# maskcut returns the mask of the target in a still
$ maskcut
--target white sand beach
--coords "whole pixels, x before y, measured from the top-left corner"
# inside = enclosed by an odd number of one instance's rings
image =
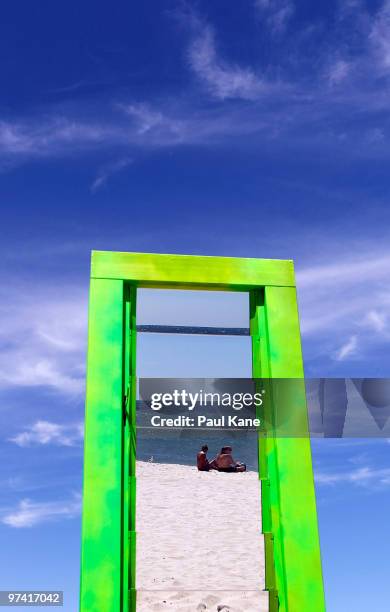
[[[180,465],[137,462],[137,612],[169,611],[182,612],[218,611],[223,612],[264,612],[268,610],[268,598],[264,588],[264,546],[261,528],[260,489],[257,472],[249,472],[238,474],[212,472],[198,472],[196,467]]]

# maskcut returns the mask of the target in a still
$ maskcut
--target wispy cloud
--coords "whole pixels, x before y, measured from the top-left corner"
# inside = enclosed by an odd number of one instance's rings
[[[331,327],[335,332],[341,329],[356,329],[367,323],[367,313],[372,312],[372,304],[375,303],[377,310],[389,311],[390,295],[389,273],[390,265],[390,257],[385,253],[373,254],[373,250],[368,250],[366,256],[338,261],[300,269],[297,273],[297,282],[303,313],[302,329],[305,334],[312,334]],[[373,324],[372,317],[376,320],[376,331],[384,331],[378,328],[378,315],[371,315],[369,321]],[[369,285],[370,291],[366,291]]]
[[[143,102],[139,103],[122,104],[118,105],[118,109],[131,119],[130,129],[133,129],[134,133],[133,140],[140,145],[144,144],[151,146],[171,146],[181,144],[191,144],[191,140],[196,132],[194,122],[189,119],[187,115],[182,116],[184,109],[177,108],[169,109],[155,108],[149,104]],[[200,119],[198,128],[201,128],[202,118]],[[196,142],[196,138],[192,141]]]
[[[335,355],[335,359],[338,361],[342,361],[351,356],[355,354],[357,350],[358,344],[357,336],[353,335],[342,345]]]
[[[128,115],[136,120],[137,126],[137,132],[140,134],[144,134],[157,127],[168,124],[173,131],[177,131],[179,129],[180,123],[166,116],[160,111],[152,108],[144,103],[122,105],[120,106]]]
[[[48,287],[44,289],[31,288],[27,291],[9,286],[7,291],[1,296],[0,319],[1,323],[0,330],[0,388],[15,387],[47,387],[70,396],[79,396],[84,388],[84,376],[85,372],[84,357],[86,343],[87,297],[82,290],[62,287],[55,289]]]
[[[182,19],[186,22],[185,63],[201,85],[194,97],[193,80],[182,90],[150,100],[121,99],[109,102],[95,100],[93,113],[86,102],[66,113],[61,106],[48,109],[40,115],[0,120],[0,164],[4,169],[28,159],[72,156],[98,151],[118,160],[134,159],[138,151],[160,147],[202,146],[213,147],[250,138],[247,146],[262,147],[267,140],[276,143],[325,149],[331,145],[348,157],[376,155],[388,159],[390,153],[386,144],[390,126],[387,89],[378,80],[378,65],[383,71],[388,62],[387,31],[389,27],[390,2],[386,2],[372,16],[359,4],[343,12],[343,21],[354,20],[343,32],[343,39],[316,46],[317,54],[311,63],[313,72],[291,70],[291,57],[273,63],[271,53],[268,59],[260,57],[252,65],[227,57],[215,26],[200,17],[190,8]],[[265,28],[283,31],[291,20],[295,5],[289,0],[257,0],[256,7],[264,17]],[[103,165],[91,186],[94,193],[105,184],[111,175],[123,168],[119,161]],[[306,65],[306,52],[298,46],[295,51],[294,63]],[[350,31],[354,32],[355,43],[352,51],[347,43]],[[361,129],[365,116],[368,122],[367,129]],[[358,25],[356,14],[361,15],[362,26]]]
[[[339,76],[342,82],[351,72],[355,72],[356,86],[363,83],[370,89],[374,88],[378,91],[383,88],[384,82],[378,82],[378,77],[389,75],[390,63],[390,0],[382,0],[374,10],[367,8],[367,4],[359,0],[351,0],[340,3],[339,10],[340,22],[344,28],[339,33],[336,53],[341,54],[340,63],[335,64],[335,75],[337,84]]]
[[[79,444],[83,437],[83,424],[79,423],[67,425],[63,425],[46,421],[36,421],[31,427],[8,440],[22,447],[26,447],[34,445],[44,445],[73,446]]]
[[[373,309],[368,312],[366,316],[363,320],[362,324],[370,328],[379,333],[383,332],[387,329],[388,325],[388,317],[387,313],[381,312],[377,310]]]
[[[321,283],[321,286],[329,286],[341,281],[349,285],[355,285],[360,282],[364,283],[371,278],[388,280],[390,265],[390,257],[387,253],[374,255],[371,251],[364,256],[355,257],[348,260],[334,262],[324,265],[318,265],[313,267],[309,267],[298,272],[297,277],[301,288],[312,286],[316,283]]]
[[[377,488],[390,485],[390,468],[373,469],[373,468],[366,466],[350,471],[330,472],[314,472],[315,480],[319,485],[325,485],[350,484],[360,486]]]
[[[369,37],[373,50],[378,62],[379,66],[386,72],[390,70],[390,0],[386,0],[373,19],[372,25]]]
[[[329,359],[329,363],[345,362],[352,357],[354,361],[368,358],[366,352],[390,342],[389,314],[390,308],[390,284],[389,280],[390,258],[387,254],[387,249],[375,252],[374,248],[368,246],[366,252],[360,251],[359,257],[353,258],[339,255],[337,261],[332,261],[331,255],[327,264],[320,264],[302,268],[297,271],[297,283],[301,320],[301,330],[306,341],[311,341],[317,353],[321,352]]]
[[[132,158],[126,158],[119,159],[113,162],[107,164],[100,168],[99,172],[94,180],[91,185],[91,192],[94,193],[96,192],[104,186],[112,175],[116,174],[127,167],[132,164]]]
[[[266,118],[250,114],[242,116],[241,109],[205,107],[194,110],[192,98],[184,96],[179,101],[167,99],[158,107],[146,102],[129,102],[115,103],[112,108],[102,108],[101,113],[110,112],[110,118],[100,126],[98,122],[90,124],[81,119],[73,121],[70,116],[68,120],[69,132],[66,138],[56,127],[57,121],[55,117],[56,109],[52,109],[53,119],[46,116],[35,117],[21,124],[16,120],[8,121],[2,132],[0,127],[0,169],[7,170],[30,159],[65,158],[75,158],[87,152],[98,152],[105,155],[116,156],[118,161],[102,165],[94,182],[91,186],[92,191],[98,189],[108,180],[111,175],[129,165],[139,151],[186,146],[217,146],[232,139],[237,140],[250,134],[252,137],[258,133],[269,133],[274,124],[280,124],[280,118],[270,116]]]
[[[188,56],[190,66],[198,78],[214,97],[222,100],[236,98],[247,100],[256,100],[269,89],[267,83],[262,79],[250,68],[232,64],[220,57],[216,50],[215,33],[210,25],[198,23],[197,31],[189,47]]]
[[[255,0],[255,8],[261,18],[264,18],[267,25],[273,33],[282,34],[286,29],[291,18],[295,11],[295,4],[290,0]]]
[[[62,154],[72,152],[74,148],[81,149],[97,146],[103,142],[107,144],[110,140],[118,140],[118,133],[112,126],[99,123],[89,123],[79,120],[55,115],[51,117],[39,117],[25,121],[0,121],[0,154],[7,155],[28,155],[43,156],[57,152]]]
[[[81,511],[81,495],[76,494],[69,500],[64,500],[53,502],[35,502],[28,499],[24,499],[20,501],[16,508],[2,512],[1,522],[6,525],[13,528],[30,528],[39,524],[77,517]]]
[[[352,63],[343,59],[337,59],[327,68],[326,75],[328,81],[330,86],[333,87],[338,86],[346,80],[350,74],[352,69]]]

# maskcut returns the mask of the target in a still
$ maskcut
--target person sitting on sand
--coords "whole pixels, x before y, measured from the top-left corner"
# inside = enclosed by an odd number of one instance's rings
[[[197,465],[198,471],[209,471],[210,469],[210,464],[207,458],[208,447],[207,445],[203,445],[200,452],[198,452],[197,457]]]
[[[232,447],[226,446],[227,447],[222,447],[221,451],[213,461],[216,465],[217,471],[226,472],[242,472],[246,471],[246,465],[240,462],[234,460],[232,453]]]

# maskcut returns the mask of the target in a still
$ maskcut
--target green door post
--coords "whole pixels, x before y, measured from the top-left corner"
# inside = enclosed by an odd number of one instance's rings
[[[253,377],[286,378],[302,379],[290,387],[295,395],[284,398],[293,412],[295,420],[299,422],[301,437],[282,437],[277,430],[278,410],[285,411],[286,405],[278,407],[277,400],[272,406],[274,412],[271,421],[274,425],[265,435],[261,435],[259,441],[259,473],[261,481],[263,526],[266,560],[266,587],[270,594],[269,601],[271,612],[278,610],[285,612],[323,612],[325,608],[315,495],[303,376],[303,368],[296,294],[295,287],[266,286],[250,294],[250,304],[253,370]]]
[[[127,558],[134,562],[133,555],[128,550],[128,529],[134,529],[134,518],[129,501],[128,477],[134,467],[129,450],[130,438],[130,425],[125,413],[131,411],[133,393],[129,393],[131,378],[131,348],[134,343],[130,342],[131,314],[131,304],[130,293],[122,280],[91,279],[89,306],[89,319],[84,468],[80,604],[80,612],[121,612],[128,609],[128,594],[129,582]]]

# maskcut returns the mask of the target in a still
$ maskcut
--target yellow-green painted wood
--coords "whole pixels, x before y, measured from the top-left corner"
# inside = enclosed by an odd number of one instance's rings
[[[95,278],[112,278],[130,281],[140,287],[184,288],[205,289],[236,290],[243,291],[256,288],[263,285],[274,286],[295,286],[293,262],[289,260],[278,260],[247,258],[213,257],[203,256],[131,253],[92,251],[91,276]]]
[[[122,530],[123,554],[122,587],[123,595],[123,610],[129,610],[128,571],[125,570],[129,565],[129,545],[126,536],[129,530],[130,516],[129,502],[130,498],[130,489],[128,485],[128,475],[130,467],[130,429],[128,415],[130,408],[130,378],[131,374],[130,370],[131,356],[130,329],[131,314],[133,305],[130,298],[130,288],[124,285],[125,298],[124,305],[123,346],[123,362],[122,366],[123,374],[123,409],[122,420],[123,454],[122,480],[123,492],[123,526]]]
[[[273,536],[273,560],[275,572],[275,588],[271,578],[266,585],[274,601],[276,594],[279,608],[282,612],[295,612],[308,611],[323,612],[325,608],[315,495],[310,444],[307,422],[307,410],[304,390],[303,371],[296,292],[294,287],[266,287],[262,301],[256,293],[251,295],[251,331],[260,337],[261,352],[255,345],[253,352],[253,376],[267,376],[271,378],[297,378],[302,380],[294,385],[294,396],[288,393],[289,389],[285,385],[286,393],[276,397],[271,394],[272,424],[265,439],[260,439],[260,454],[266,465],[269,487],[263,500],[263,512],[267,517],[263,524],[266,540],[266,565],[272,556],[267,550],[270,546],[269,532]],[[302,438],[288,438],[278,435],[278,409],[282,406],[285,411],[286,402],[290,407],[294,419],[299,421]],[[268,567],[267,574],[272,576]]]
[[[128,401],[129,406],[127,424],[129,435],[127,478],[129,499],[128,508],[128,524],[127,522],[128,536],[127,579],[128,601],[126,610],[130,612],[135,612],[136,608],[136,494],[136,395],[137,391],[136,384],[136,346],[137,342],[136,321],[136,304],[137,300],[136,289],[134,286],[128,286],[130,305],[131,303],[130,316],[127,329],[129,341],[129,356],[126,362],[129,368]]]
[[[250,291],[250,318],[254,377],[287,378],[301,377],[303,372],[293,267],[291,261],[122,253],[94,252],[92,258],[89,330],[82,547],[81,612],[136,612],[135,576],[136,412],[136,287],[147,287],[212,289]],[[269,592],[270,612],[279,609],[283,612],[324,611],[324,603],[316,511],[309,439],[278,438],[274,433],[280,416],[280,396],[272,397],[272,383],[265,414],[272,427],[259,434],[259,475],[262,481],[263,501],[263,528],[266,546],[266,587]],[[286,397],[301,428],[308,425],[303,386],[301,391]]]
[[[83,505],[81,571],[80,610],[84,612],[123,612],[123,523],[124,505],[123,482],[123,393],[124,326],[125,316],[124,283],[120,280],[100,280],[92,279],[90,287],[88,357],[87,372]]]

